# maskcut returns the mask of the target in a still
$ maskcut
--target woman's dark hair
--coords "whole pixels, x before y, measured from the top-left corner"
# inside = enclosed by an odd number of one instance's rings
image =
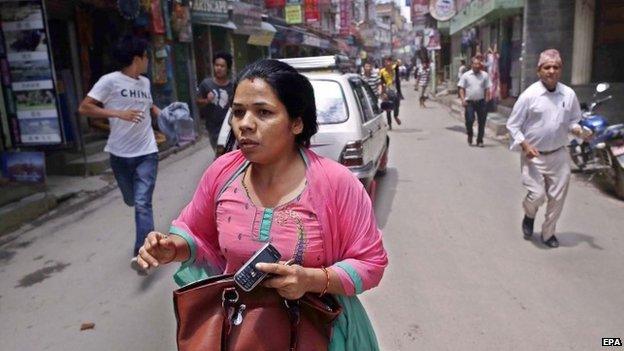
[[[228,70],[230,70],[232,65],[232,61],[233,59],[231,54],[224,52],[217,52],[213,57],[213,62],[212,60],[213,65],[215,63],[217,59],[221,59],[225,60]]]
[[[311,138],[318,130],[315,99],[313,87],[307,78],[299,73],[291,66],[281,61],[269,59],[263,59],[246,66],[238,76],[234,84],[234,95],[239,84],[246,79],[260,78],[267,82],[272,88],[281,102],[285,106],[290,119],[294,120],[300,117],[303,123],[303,132],[296,136],[295,141],[299,146],[309,147]]]
[[[119,40],[114,48],[113,55],[119,65],[123,68],[131,65],[135,56],[141,57],[147,52],[148,42],[144,39],[130,35],[126,35]]]

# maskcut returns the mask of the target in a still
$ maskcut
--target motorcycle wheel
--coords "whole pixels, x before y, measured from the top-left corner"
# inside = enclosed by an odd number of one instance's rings
[[[617,158],[610,153],[610,155],[612,158],[612,164],[614,180],[614,190],[617,197],[624,200],[624,169],[621,167]]]
[[[575,166],[579,171],[583,171],[585,164],[585,162],[583,158],[583,151],[581,146],[579,145],[568,145],[569,154],[572,161]]]

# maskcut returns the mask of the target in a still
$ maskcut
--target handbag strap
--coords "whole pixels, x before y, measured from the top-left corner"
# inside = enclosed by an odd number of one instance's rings
[[[295,351],[297,347],[298,337],[297,333],[298,331],[298,325],[300,321],[300,309],[299,300],[283,300],[287,308],[289,316],[290,332],[290,342],[289,351]]]

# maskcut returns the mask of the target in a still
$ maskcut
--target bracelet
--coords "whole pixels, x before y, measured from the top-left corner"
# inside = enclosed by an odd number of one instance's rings
[[[329,287],[329,273],[327,269],[323,266],[321,266],[321,268],[324,272],[326,276],[326,283],[325,287],[319,296],[320,297],[321,297],[326,294]]]

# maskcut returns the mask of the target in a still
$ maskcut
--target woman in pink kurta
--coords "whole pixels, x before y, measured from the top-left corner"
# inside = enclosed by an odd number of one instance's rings
[[[272,60],[262,60],[243,70],[235,88],[232,125],[241,149],[220,157],[205,172],[192,200],[172,224],[169,236],[152,232],[141,252],[140,261],[145,267],[177,260],[183,263],[174,278],[181,286],[216,274],[233,273],[265,243],[270,242],[279,250],[284,260],[294,259],[294,266],[266,265],[260,269],[278,275],[264,283],[286,298],[297,298],[307,292],[326,292],[334,294],[343,306],[343,313],[334,323],[330,350],[378,350],[376,337],[366,314],[356,295],[378,285],[387,264],[387,258],[370,200],[361,183],[348,169],[333,161],[320,157],[308,149],[309,139],[316,131],[316,117],[312,87],[306,78],[284,63]],[[262,185],[263,172],[278,180],[265,189]]]

